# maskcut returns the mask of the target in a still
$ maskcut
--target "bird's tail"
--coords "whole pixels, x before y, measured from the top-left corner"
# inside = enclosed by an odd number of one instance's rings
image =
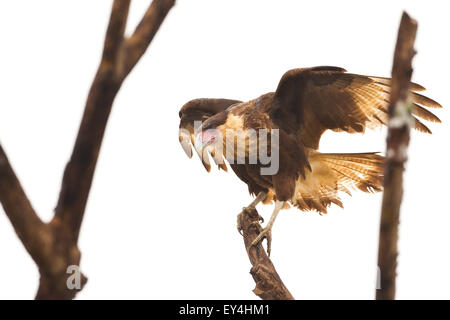
[[[323,153],[318,155],[319,161],[321,161],[328,165],[331,170],[335,171],[339,179],[342,183],[346,183],[349,187],[353,187],[365,192],[374,192],[381,191],[383,184],[384,162],[384,157],[376,153],[351,153],[345,154]]]
[[[367,192],[377,192],[382,190],[383,183],[384,161],[384,157],[376,153],[350,153],[344,154],[315,152],[309,156],[310,165],[312,170],[307,172],[305,178],[301,177],[297,180],[295,193],[292,203],[302,210],[315,210],[322,213],[326,213],[329,206],[333,203],[343,208],[338,192],[341,191],[350,194],[350,189],[357,189]]]

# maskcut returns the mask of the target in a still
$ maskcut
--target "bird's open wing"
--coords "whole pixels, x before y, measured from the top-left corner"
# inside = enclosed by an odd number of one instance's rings
[[[204,98],[198,98],[200,99],[191,100],[182,107],[179,112],[180,119],[179,132],[179,140],[186,154],[190,157],[192,157],[192,145],[195,149],[194,141],[195,121],[203,122],[210,117],[225,110],[232,105],[242,102],[237,100]],[[227,168],[223,159],[217,159],[217,157],[221,157],[222,155],[211,153],[212,157],[219,167],[227,172]],[[206,170],[209,172],[211,167],[208,156],[205,151],[203,155],[199,155]]]
[[[347,73],[344,69],[336,67],[313,67],[315,68],[294,69],[285,73],[279,83],[276,93],[275,101],[271,107],[270,113],[280,124],[284,124],[289,128],[296,130],[305,146],[317,149],[321,136],[325,130],[344,131],[351,133],[364,131],[366,127],[372,128],[383,124],[387,124],[388,118],[387,110],[389,103],[390,88],[391,80],[387,78],[360,75]],[[415,129],[423,132],[432,133],[417,117],[434,122],[440,122],[439,118],[425,108],[440,108],[441,104],[416,92],[426,90],[418,84],[411,83],[411,96],[413,104],[412,112],[415,120]]]

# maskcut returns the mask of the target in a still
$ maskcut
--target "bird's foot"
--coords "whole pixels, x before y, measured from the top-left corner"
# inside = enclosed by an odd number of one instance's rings
[[[248,207],[243,207],[242,211],[237,216],[237,229],[240,234],[243,235],[243,223],[242,221],[244,214],[247,214],[255,210],[255,207],[253,206],[246,206]],[[258,221],[259,221],[264,222],[264,218],[258,214],[258,219],[259,220],[254,222],[259,223]]]
[[[255,221],[251,224],[255,226],[259,229],[259,233],[258,235],[253,241],[251,245],[251,246],[255,246],[262,242],[264,238],[267,242],[267,253],[270,258],[271,249],[272,235],[271,230],[271,226],[267,226],[263,228],[258,221]]]

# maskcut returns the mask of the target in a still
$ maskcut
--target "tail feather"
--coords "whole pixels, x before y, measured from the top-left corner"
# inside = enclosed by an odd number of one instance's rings
[[[351,154],[323,153],[315,152],[309,156],[312,169],[305,177],[301,177],[297,180],[295,193],[291,203],[302,210],[314,210],[320,213],[326,213],[329,206],[333,203],[343,208],[342,202],[339,196],[339,192],[343,192],[351,194],[350,189],[358,189],[365,192],[377,192],[382,190],[383,183],[384,161],[384,157],[376,153],[357,153]]]

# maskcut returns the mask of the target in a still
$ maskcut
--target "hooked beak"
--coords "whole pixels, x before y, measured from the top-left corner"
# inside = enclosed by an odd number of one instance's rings
[[[184,151],[189,158],[192,158],[193,152],[192,154],[192,149],[190,144],[191,138],[189,131],[185,130],[180,128],[179,133],[179,141]]]

